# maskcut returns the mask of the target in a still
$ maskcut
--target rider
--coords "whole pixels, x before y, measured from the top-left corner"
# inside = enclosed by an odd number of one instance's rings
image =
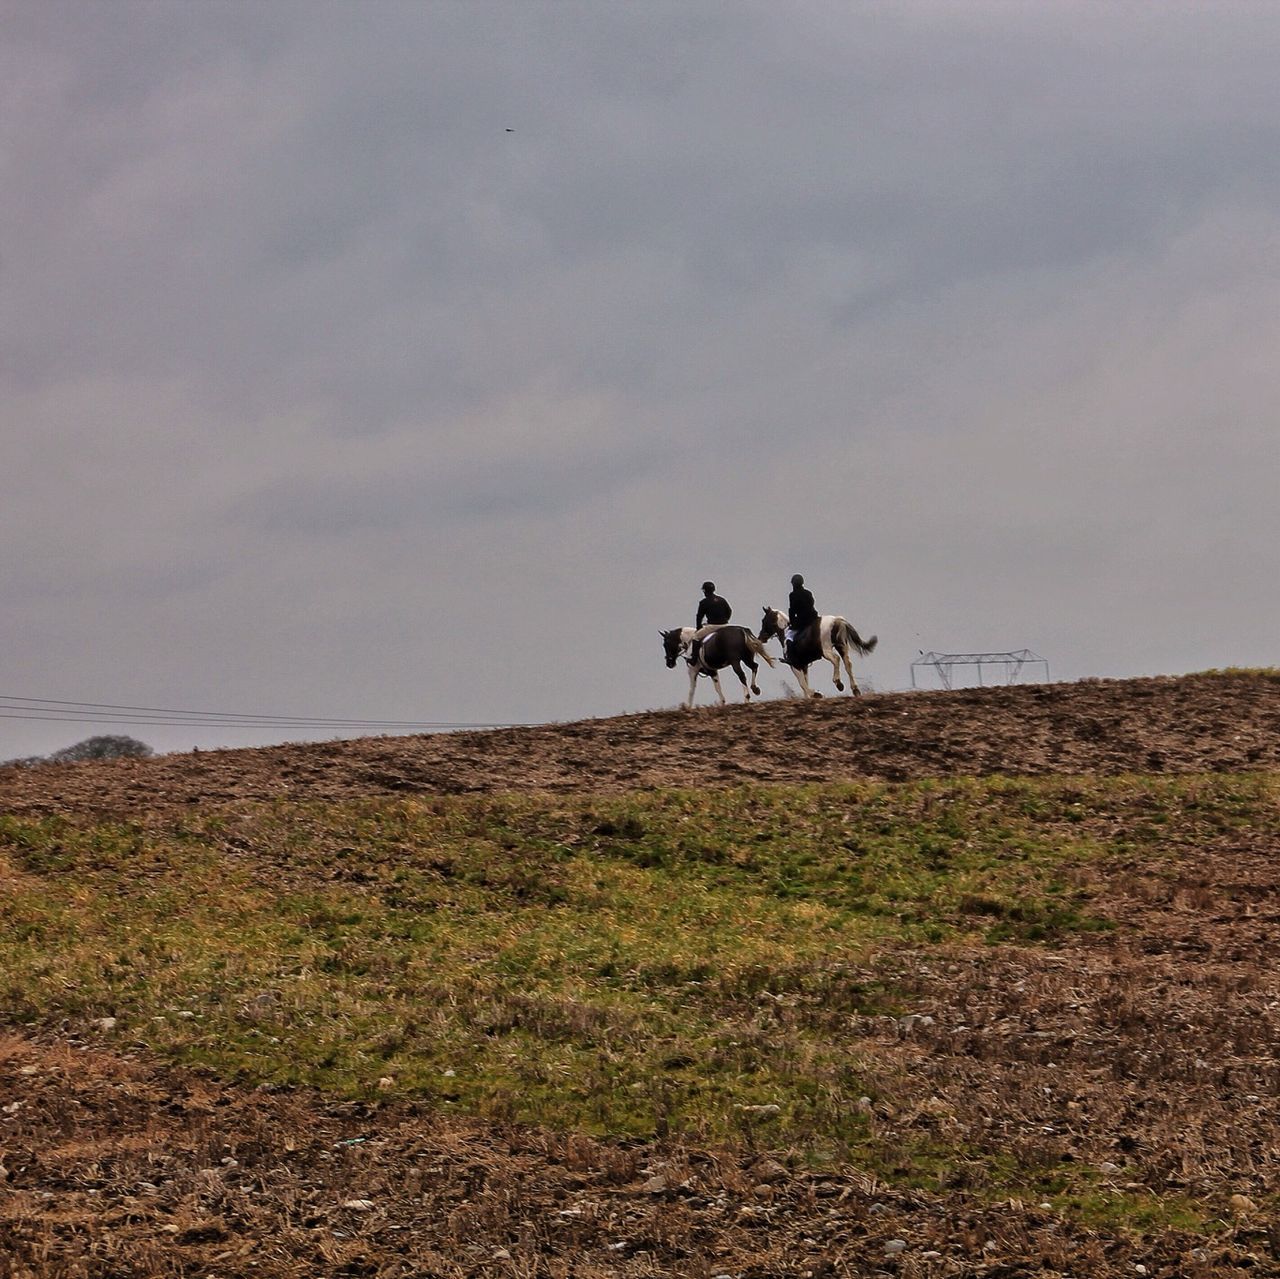
[[[713,582],[707,581],[702,584],[704,598],[698,603],[695,626],[700,629],[704,624],[713,625],[720,625],[728,623],[731,617],[732,609],[726,600],[715,593],[716,589]]]
[[[788,625],[785,637],[785,646],[789,654],[791,645],[799,634],[807,627],[819,619],[812,593],[805,588],[803,575],[795,574],[791,579],[792,588],[788,601]]]
[[[732,612],[731,606],[724,598],[716,594],[715,583],[706,580],[702,585],[703,597],[699,602],[696,615],[695,625],[700,633],[694,640],[691,653],[691,659],[697,661],[699,655],[704,629],[729,623]]]

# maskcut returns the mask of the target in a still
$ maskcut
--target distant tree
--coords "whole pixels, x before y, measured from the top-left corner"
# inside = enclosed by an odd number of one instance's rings
[[[122,735],[102,735],[92,737],[51,754],[48,758],[51,762],[75,762],[79,761],[121,758],[143,758],[151,756],[154,752],[148,745],[131,737]]]
[[[8,767],[27,768],[36,766],[47,762],[44,756],[30,756],[28,757],[21,757],[0,761],[0,767]]]

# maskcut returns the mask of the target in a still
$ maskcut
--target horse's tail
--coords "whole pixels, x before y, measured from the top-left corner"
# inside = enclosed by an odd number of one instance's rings
[[[841,618],[842,632],[846,643],[851,645],[862,656],[867,656],[875,649],[878,639],[874,634],[869,640],[863,641],[854,627],[845,619]]]
[[[749,628],[743,627],[743,633],[748,647],[754,654],[763,658],[769,667],[774,667],[775,663],[764,644],[759,640]]]

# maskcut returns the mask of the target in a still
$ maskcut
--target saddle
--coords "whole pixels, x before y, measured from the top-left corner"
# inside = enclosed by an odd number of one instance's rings
[[[689,660],[695,663],[699,660],[702,643],[710,635],[727,625],[727,622],[717,624],[706,624],[695,632],[692,640]]]
[[[812,635],[819,623],[820,619],[814,619],[796,628],[788,627],[784,637],[785,659],[790,660],[798,647]]]

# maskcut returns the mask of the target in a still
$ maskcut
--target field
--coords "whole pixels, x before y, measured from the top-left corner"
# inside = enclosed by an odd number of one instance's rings
[[[1280,1273],[1280,984],[1274,961],[1280,890],[1280,675],[1236,674],[733,707],[444,737],[369,740],[0,772],[0,1276],[380,1276],[1263,1275]]]

